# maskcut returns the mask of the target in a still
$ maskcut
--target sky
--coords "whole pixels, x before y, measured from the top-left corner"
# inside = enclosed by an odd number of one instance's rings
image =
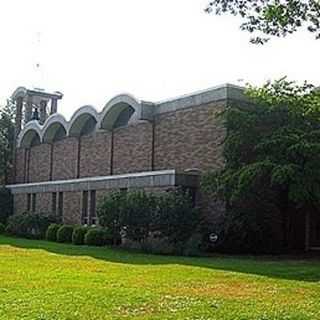
[[[209,15],[203,12],[208,0],[34,0],[0,0],[0,38],[2,44],[0,54],[0,104],[3,104],[18,86],[39,87],[51,91],[61,91],[65,96],[59,104],[59,112],[68,118],[81,106],[90,104],[101,110],[110,99],[119,93],[130,93],[139,99],[156,102],[162,100],[227,83],[242,85],[248,82],[254,85],[260,85],[270,79],[278,79],[284,76],[300,82],[306,80],[316,85],[320,85],[320,40],[316,41],[310,33],[301,32],[284,39],[273,39],[263,47],[249,44],[250,35],[239,30],[240,20],[234,17]]]

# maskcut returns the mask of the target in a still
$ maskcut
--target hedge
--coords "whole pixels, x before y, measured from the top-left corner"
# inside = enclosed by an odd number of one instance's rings
[[[74,226],[70,225],[64,225],[60,227],[57,232],[57,242],[64,243],[71,243],[72,241],[72,236],[74,228]]]

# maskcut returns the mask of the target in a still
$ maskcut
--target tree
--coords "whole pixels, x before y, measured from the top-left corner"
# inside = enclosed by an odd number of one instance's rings
[[[6,105],[0,109],[0,184],[7,184],[9,181],[10,175],[12,172],[14,156],[15,131],[15,120],[14,122],[15,114],[15,106],[9,99]]]
[[[131,240],[136,241],[143,243],[148,237],[153,228],[154,222],[154,218],[157,207],[157,200],[156,196],[152,193],[148,193],[144,191],[132,191],[127,193],[126,198],[123,221],[127,238]]]
[[[112,236],[113,240],[113,244],[116,244],[120,238],[121,229],[123,228],[124,212],[126,205],[126,193],[119,191],[115,191],[110,193],[103,199],[99,205],[97,210],[97,214],[99,218],[99,224],[102,226],[107,228],[110,232]]]
[[[309,32],[315,33],[316,40],[320,38],[320,0],[230,0],[214,0],[209,3],[206,9],[208,13],[213,12],[218,15],[228,13],[236,16],[240,16],[244,21],[239,28],[251,33],[256,32],[264,35],[280,37],[284,37],[295,32],[305,26]],[[257,36],[251,39],[251,43],[262,44],[268,42],[269,38]]]
[[[176,249],[180,249],[180,254],[183,247],[193,234],[197,232],[197,228],[199,224],[199,212],[192,205],[191,197],[188,192],[178,189],[161,195],[158,200],[158,206],[156,224],[156,231],[159,232],[160,237],[168,239],[169,243],[173,245]]]
[[[229,108],[222,114],[227,130],[227,135],[224,148],[224,155],[227,163],[223,170],[206,175],[203,181],[204,190],[213,192],[216,197],[225,201],[229,212],[255,213],[258,228],[249,232],[259,232],[265,218],[272,218],[275,213],[282,222],[283,247],[287,248],[290,244],[293,216],[297,211],[302,215],[309,211],[319,212],[320,194],[320,91],[307,84],[300,86],[288,81],[284,78],[274,83],[268,83],[261,88],[248,87],[247,93],[253,104],[245,106],[233,106]]]
[[[6,223],[8,218],[13,212],[13,198],[11,192],[6,188],[0,187],[0,223],[4,224]]]

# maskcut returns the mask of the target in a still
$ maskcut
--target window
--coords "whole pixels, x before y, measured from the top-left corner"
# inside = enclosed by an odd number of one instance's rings
[[[129,188],[120,188],[120,192],[125,195],[127,193],[128,189]]]
[[[31,208],[31,194],[27,194],[27,212],[30,212]]]
[[[59,192],[58,201],[58,213],[59,217],[63,217],[63,192]]]
[[[97,224],[96,209],[96,191],[94,190],[93,189],[90,193],[90,219],[89,223],[92,225],[96,225]]]
[[[57,211],[57,193],[55,192],[53,193],[52,194],[52,214],[55,215],[56,215]]]
[[[88,209],[88,191],[83,191],[82,196],[82,224],[87,225],[89,224]]]
[[[189,196],[192,203],[192,207],[195,207],[196,205],[197,199],[196,188],[189,187],[186,187],[182,188],[182,191],[186,193]]]
[[[32,209],[31,207],[32,212],[35,212],[36,210],[36,194],[34,194],[36,193],[32,194]]]

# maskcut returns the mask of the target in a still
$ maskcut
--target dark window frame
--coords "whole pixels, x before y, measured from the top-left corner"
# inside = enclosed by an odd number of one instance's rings
[[[32,194],[31,205],[31,211],[34,213],[36,210],[36,193],[34,193]]]
[[[27,210],[25,211],[30,212],[31,210],[31,195],[29,192],[27,195]]]
[[[82,194],[82,214],[81,223],[85,225],[89,225],[88,207],[88,191],[83,191]]]
[[[57,214],[57,194],[58,193],[54,192],[52,194],[52,207],[51,205],[52,214],[55,215]]]
[[[58,216],[62,218],[63,216],[63,207],[64,197],[63,192],[59,192],[58,195]]]
[[[96,190],[91,190],[90,193],[90,199],[89,216],[89,221],[90,225],[96,225],[97,223],[96,206]]]

